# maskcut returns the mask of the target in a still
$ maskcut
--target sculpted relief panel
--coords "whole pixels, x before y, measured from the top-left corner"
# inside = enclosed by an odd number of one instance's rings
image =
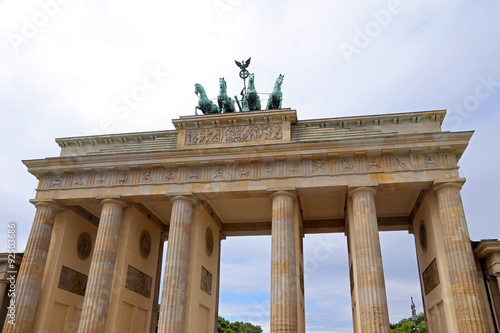
[[[128,266],[125,288],[126,288],[139,294],[145,297],[149,298],[151,294],[152,278],[146,274],[139,270],[129,265]]]
[[[440,283],[439,273],[436,261],[436,259],[434,259],[425,270],[422,274],[422,279],[424,286],[425,295],[428,295],[433,289],[437,287]]]
[[[80,296],[84,296],[85,294],[88,276],[72,269],[63,265],[61,269],[60,277],[59,279],[58,288],[75,294]]]
[[[204,129],[190,129],[186,131],[185,142],[185,146],[194,145],[202,145],[224,143],[226,143],[260,141],[271,140],[280,140],[283,138],[282,125],[277,125],[268,124],[264,125],[257,125],[245,126],[227,127]]]

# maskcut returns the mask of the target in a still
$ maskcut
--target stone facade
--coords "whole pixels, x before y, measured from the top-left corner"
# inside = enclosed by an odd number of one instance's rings
[[[302,237],[307,233],[344,232],[348,237],[354,332],[389,332],[388,310],[378,231],[407,230],[414,233],[426,315],[430,332],[493,332],[495,323],[482,288],[469,239],[460,194],[461,183],[457,163],[469,142],[473,132],[441,132],[441,125],[446,111],[435,111],[299,121],[295,110],[283,109],[229,114],[181,117],[173,121],[176,130],[56,139],[62,151],[58,158],[24,161],[29,171],[40,180],[35,200],[37,211],[18,281],[19,292],[27,295],[18,302],[18,326],[6,325],[3,332],[152,332],[154,328],[164,241],[168,238],[159,326],[159,332],[214,332],[217,326],[220,250],[221,240],[228,236],[251,235],[272,235],[271,275],[271,332],[305,332],[305,320]],[[78,276],[78,285],[58,284],[62,276]],[[85,288],[80,285],[88,277]]]

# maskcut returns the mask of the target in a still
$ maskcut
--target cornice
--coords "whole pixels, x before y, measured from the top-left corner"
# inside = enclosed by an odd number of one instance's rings
[[[485,258],[494,253],[500,253],[500,241],[496,241],[490,240],[492,241],[484,241],[479,244],[474,250],[474,254],[479,258]]]
[[[426,119],[432,121],[442,123],[446,115],[446,110],[433,110],[427,111],[408,112],[384,114],[370,115],[354,116],[342,117],[326,118],[303,120],[298,121],[297,124],[328,124],[337,125],[341,123],[363,125],[370,122],[382,125],[385,123],[400,123],[404,121],[408,121],[414,123],[419,123]]]

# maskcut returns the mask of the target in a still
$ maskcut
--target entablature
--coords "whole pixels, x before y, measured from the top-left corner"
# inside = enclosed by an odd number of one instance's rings
[[[438,164],[447,168],[456,167],[456,163],[469,142],[472,132],[441,132],[437,133],[411,134],[394,136],[385,136],[335,141],[298,142],[252,146],[222,148],[218,147],[198,149],[188,149],[165,152],[161,151],[157,152],[129,153],[106,155],[93,155],[60,157],[23,161],[28,166],[28,171],[38,177],[46,175],[68,173],[105,172],[112,170],[121,170],[148,169],[161,167],[170,168],[181,166],[212,166],[225,165],[229,161],[236,164],[242,164],[260,161],[264,163],[279,161],[295,162],[306,160],[322,160],[331,159],[336,156],[355,159],[358,154],[365,154],[367,160],[371,159],[366,166],[374,165],[374,159],[382,160],[386,155],[399,156],[414,156],[413,166],[417,169],[421,169],[423,165],[435,165],[431,160],[438,160],[446,155],[449,160],[445,163]]]

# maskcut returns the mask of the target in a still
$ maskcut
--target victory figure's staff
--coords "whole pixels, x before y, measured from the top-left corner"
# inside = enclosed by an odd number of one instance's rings
[[[240,72],[239,75],[244,81],[244,87],[241,92],[240,94],[242,97],[242,101],[246,92],[246,79],[249,75],[249,71],[246,69],[249,65],[251,60],[251,56],[248,60],[240,62],[235,60],[236,65],[240,68]],[[242,109],[238,99],[236,95],[235,94],[235,98],[239,108],[241,112],[243,110]]]

